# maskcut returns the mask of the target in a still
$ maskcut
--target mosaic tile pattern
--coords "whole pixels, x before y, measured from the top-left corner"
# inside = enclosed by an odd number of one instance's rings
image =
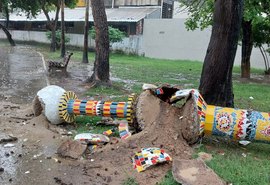
[[[270,142],[270,113],[260,112],[248,110],[215,106],[211,105],[207,105],[206,103],[198,91],[194,89],[186,89],[184,90],[179,90],[171,97],[170,101],[174,102],[184,98],[186,99],[191,96],[196,103],[196,110],[195,110],[198,114],[200,121],[200,133],[203,133],[207,135],[225,136],[236,140],[240,140]]]
[[[140,150],[142,151],[137,152],[133,158],[133,167],[139,172],[141,172],[145,170],[149,167],[158,163],[160,163],[168,161],[172,161],[172,159],[163,149],[157,148],[144,148]]]
[[[124,122],[120,122],[118,129],[119,129],[119,134],[121,138],[122,139],[126,139],[130,137],[131,135],[130,131],[129,133],[128,123]]]
[[[136,99],[136,97],[134,94],[130,95],[127,102],[121,102],[99,101],[95,101],[79,100],[75,94],[76,93],[70,92],[65,92],[61,98],[60,102],[59,103],[59,115],[62,120],[69,123],[74,122],[76,115],[100,116],[104,117],[121,118],[126,118],[129,124],[133,123],[135,118],[134,113],[134,103]]]

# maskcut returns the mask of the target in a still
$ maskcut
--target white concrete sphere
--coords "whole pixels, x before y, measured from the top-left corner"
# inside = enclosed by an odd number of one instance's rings
[[[59,112],[58,108],[60,99],[63,94],[64,94],[65,90],[62,88],[58,86],[54,85],[51,85],[44,88],[37,92],[37,94],[38,100],[39,100],[44,111],[44,113],[47,119],[53,124],[59,124],[63,122],[60,118],[59,116]]]

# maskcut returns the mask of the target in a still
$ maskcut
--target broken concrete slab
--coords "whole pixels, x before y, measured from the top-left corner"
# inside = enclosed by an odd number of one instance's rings
[[[62,157],[69,157],[74,159],[78,159],[79,158],[83,155],[87,148],[87,145],[80,142],[78,141],[68,140],[64,142],[63,142],[57,150],[57,154]]]
[[[196,159],[188,160],[184,160],[180,159],[182,160],[173,160],[172,173],[175,180],[183,185],[225,185],[226,183],[211,169],[201,160]]]

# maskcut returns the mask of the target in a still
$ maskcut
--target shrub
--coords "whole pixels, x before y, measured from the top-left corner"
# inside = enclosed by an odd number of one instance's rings
[[[117,42],[121,42],[126,36],[125,32],[120,31],[118,28],[114,28],[110,26],[108,27],[109,31],[109,39],[110,45],[113,43]],[[95,39],[96,35],[95,31],[94,26],[89,30],[89,33],[92,39]]]
[[[56,46],[58,50],[60,48],[61,40],[61,30],[56,30]],[[46,36],[49,41],[51,41],[52,36],[52,32],[51,31],[47,31],[49,32],[46,32]],[[69,37],[65,35],[65,43],[69,43],[70,42],[70,38]]]

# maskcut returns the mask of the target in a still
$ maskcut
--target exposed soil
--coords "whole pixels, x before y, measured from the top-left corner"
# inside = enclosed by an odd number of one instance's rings
[[[9,135],[17,136],[18,140],[12,143],[16,146],[9,148],[5,148],[3,142],[1,146],[1,166],[4,170],[1,175],[1,180],[6,184],[85,184],[120,184],[129,177],[134,178],[141,184],[155,184],[160,181],[172,166],[171,162],[157,165],[143,172],[139,173],[134,169],[130,158],[141,148],[156,147],[162,148],[174,159],[190,159],[192,150],[185,141],[177,128],[187,120],[178,118],[183,114],[181,110],[166,103],[157,98],[148,92],[141,94],[142,101],[138,108],[144,113],[140,117],[140,122],[145,123],[145,129],[141,132],[124,141],[114,142],[108,144],[104,147],[91,154],[87,155],[85,159],[78,160],[66,159],[59,157],[56,152],[61,143],[69,138],[53,131],[56,129],[51,126],[43,115],[34,118],[31,105],[19,105],[6,102],[2,102],[0,107],[1,131]]]
[[[143,172],[139,173],[133,168],[131,157],[142,148],[157,147],[164,149],[173,158],[190,159],[192,150],[182,137],[180,124],[186,120],[178,118],[182,115],[182,110],[172,106],[147,92],[142,94],[140,103],[137,110],[140,123],[146,124],[144,130],[141,132],[124,141],[112,142],[97,150],[93,154],[89,154],[78,160],[61,158],[56,152],[58,147],[65,141],[72,136],[63,135],[65,130],[56,126],[51,126],[43,115],[37,117],[33,117],[32,102],[37,91],[46,85],[46,81],[51,84],[58,85],[68,90],[74,91],[80,98],[88,87],[81,84],[91,70],[89,66],[75,65],[71,62],[68,69],[69,75],[65,77],[61,76],[61,73],[54,75],[47,75],[41,60],[41,63],[30,63],[34,60],[37,60],[38,54],[28,48],[18,46],[17,49],[12,49],[6,48],[10,56],[16,57],[11,61],[7,57],[1,60],[7,66],[5,74],[2,78],[1,91],[3,94],[1,98],[0,113],[0,135],[10,135],[16,137],[16,141],[0,143],[0,178],[1,184],[16,184],[20,185],[37,184],[79,184],[120,184],[125,180],[129,178],[135,178],[139,184],[154,184],[160,181],[172,166],[171,162],[157,165]],[[24,61],[30,61],[27,63],[22,63],[18,61],[23,53],[27,53],[33,58]],[[24,93],[19,93],[14,86],[20,87]],[[30,79],[39,83],[27,83]],[[24,75],[22,79],[19,66]],[[9,88],[10,94],[4,90]],[[9,65],[17,66],[12,68],[8,67]],[[23,88],[26,83],[28,88]],[[21,96],[27,96],[27,98],[21,98]]]

